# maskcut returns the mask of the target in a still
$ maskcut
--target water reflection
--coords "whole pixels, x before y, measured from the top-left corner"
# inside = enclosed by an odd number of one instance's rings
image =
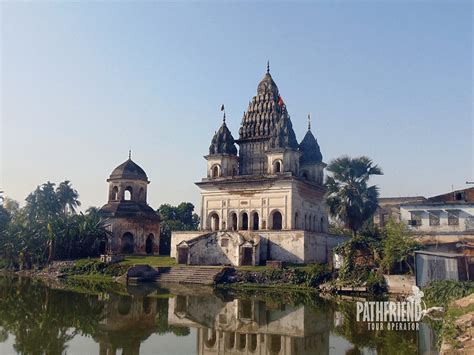
[[[298,306],[272,303],[261,300],[243,299],[236,299],[229,301],[201,296],[178,295],[172,298],[169,303],[168,320],[169,324],[197,328],[197,348],[199,354],[216,354],[220,353],[233,354],[325,354],[329,353],[329,335],[331,327],[332,312],[329,308],[326,312],[316,312],[312,309],[303,305]]]
[[[314,354],[374,352],[381,353],[427,353],[433,352],[431,327],[424,325],[421,332],[371,332],[355,320],[355,306],[351,303],[335,303],[306,294],[285,294],[251,293],[235,295],[219,292],[211,288],[193,288],[173,287],[165,289],[154,286],[112,289],[95,286],[76,284],[73,291],[60,285],[49,287],[29,279],[0,278],[0,353],[51,354],[74,353],[84,353],[81,345],[88,343],[94,350],[86,352],[103,355],[152,353],[187,354],[194,352],[198,354]]]

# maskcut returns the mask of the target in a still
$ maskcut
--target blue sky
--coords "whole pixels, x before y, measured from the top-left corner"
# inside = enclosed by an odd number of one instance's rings
[[[162,203],[199,202],[199,189],[192,184],[206,174],[205,156],[214,132],[221,123],[220,104],[225,103],[229,127],[236,138],[242,115],[265,72],[266,62],[270,60],[271,72],[287,105],[297,137],[301,140],[306,130],[308,111],[313,115],[313,131],[319,142],[326,162],[343,154],[354,156],[367,155],[383,168],[385,175],[374,180],[380,187],[382,196],[431,195],[465,187],[465,180],[474,180],[472,106],[472,5],[469,1],[381,2],[183,2],[105,2],[49,3],[1,3],[1,187],[8,196],[21,201],[38,185],[48,180],[56,182],[69,178],[80,193],[84,207],[103,205],[107,197],[107,178],[113,168],[125,160],[131,146],[134,160],[144,168],[151,180],[149,202],[155,208]]]

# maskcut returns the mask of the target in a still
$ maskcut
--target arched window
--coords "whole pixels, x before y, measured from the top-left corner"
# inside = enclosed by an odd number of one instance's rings
[[[248,230],[249,224],[248,218],[248,214],[245,212],[243,212],[241,216],[242,218],[242,224],[241,229],[244,230]]]
[[[308,173],[307,171],[303,171],[301,174],[301,176],[304,180],[308,180],[309,176],[308,178]]]
[[[243,349],[244,351],[247,345],[246,342],[246,334],[238,334],[238,344],[237,348],[242,351]]]
[[[238,228],[237,218],[237,214],[233,212],[232,212],[229,217],[230,221],[230,226],[229,224],[230,229],[236,231]]]
[[[218,231],[220,228],[220,220],[219,215],[215,212],[211,214],[209,218],[210,225],[210,229],[213,231]]]
[[[118,309],[118,313],[123,316],[128,315],[131,309],[131,298],[128,296],[120,296],[117,307]]]
[[[253,212],[252,215],[252,230],[259,230],[259,216],[257,212]]]
[[[121,242],[122,248],[122,253],[125,254],[133,254],[134,250],[134,237],[131,233],[127,232],[122,237],[122,244]]]
[[[115,201],[119,199],[118,196],[118,187],[116,186],[114,186],[112,190],[111,199],[111,200],[115,200]]]
[[[282,172],[282,164],[281,160],[278,160],[273,163],[273,171],[276,175],[277,174]]]
[[[149,234],[146,240],[145,246],[145,250],[147,254],[153,254],[154,236],[153,234]]]
[[[124,200],[128,201],[132,200],[132,198],[133,190],[131,186],[127,186],[124,193]]]
[[[324,217],[321,217],[320,222],[320,226],[321,232],[324,232]]]
[[[232,332],[230,334],[230,332],[224,335],[226,337],[225,344],[225,349],[230,350],[234,349],[235,345],[235,338],[236,334]]]
[[[299,215],[297,211],[295,214],[294,228],[297,229],[301,226],[299,226],[300,223],[299,219]]]
[[[220,176],[220,166],[217,164],[212,167],[211,172],[213,178],[216,178]]]
[[[281,230],[282,228],[282,215],[279,211],[275,211],[272,216],[272,229],[275,230]]]
[[[251,352],[255,352],[257,349],[257,334],[249,334],[249,349]]]
[[[307,215],[305,215],[304,218],[304,230],[307,230],[308,228]]]
[[[205,329],[204,332],[204,341],[205,347],[209,349],[214,347],[216,342],[217,337],[216,336],[216,331],[213,329]]]

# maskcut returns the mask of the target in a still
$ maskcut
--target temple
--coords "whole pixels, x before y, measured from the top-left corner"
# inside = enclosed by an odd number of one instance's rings
[[[268,69],[257,88],[257,94],[252,98],[242,119],[238,140],[235,140],[226,123],[225,112],[222,124],[212,139],[208,154],[205,158],[207,162],[207,176],[195,184],[201,188],[201,230],[197,232],[175,232],[172,236],[171,256],[177,258],[178,263],[212,265],[257,265],[273,260],[301,263],[327,261],[332,247],[340,241],[339,237],[328,234],[328,218],[325,204],[323,179],[325,164],[317,141],[311,130],[310,120],[305,137],[298,143],[287,108]]]
[[[149,255],[159,255],[160,219],[156,211],[147,204],[147,187],[150,182],[145,172],[139,165],[132,161],[130,153],[129,159],[114,169],[107,181],[109,183],[108,198],[108,203],[99,210],[100,215],[105,219],[109,234],[106,242],[101,247],[101,254],[109,254],[113,255],[122,254]]]

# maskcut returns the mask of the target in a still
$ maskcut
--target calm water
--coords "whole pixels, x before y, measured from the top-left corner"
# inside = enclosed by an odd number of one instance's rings
[[[433,333],[427,325],[422,324],[419,331],[369,331],[366,325],[355,321],[355,304],[349,301],[339,302],[324,300],[312,294],[302,293],[249,292],[234,294],[201,287],[190,288],[173,286],[165,289],[154,286],[121,288],[111,290],[104,286],[94,286],[75,283],[73,291],[61,289],[61,285],[49,287],[29,279],[19,279],[0,277],[0,354],[99,354],[103,355],[122,354],[350,354],[401,354],[432,353],[431,348]]]

